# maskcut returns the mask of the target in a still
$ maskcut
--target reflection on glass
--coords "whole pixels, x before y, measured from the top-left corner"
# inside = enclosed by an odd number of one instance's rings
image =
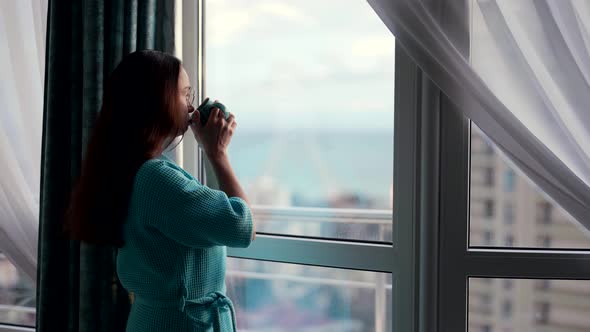
[[[391,211],[393,196],[393,130],[394,38],[365,0],[308,0],[286,1],[246,0],[207,0],[206,5],[205,49],[206,55],[206,95],[223,102],[236,117],[238,127],[229,149],[231,162],[252,203],[257,206],[379,210]],[[311,236],[343,237],[352,239],[373,240],[378,238],[362,235],[305,233]],[[269,232],[283,233],[289,231],[275,227],[278,223],[265,226]]]
[[[392,279],[391,274],[309,266],[230,258],[227,262],[227,275],[226,282],[229,296],[235,305],[238,327],[239,331],[316,331],[320,332],[391,331],[392,304]]]
[[[554,332],[590,331],[590,281],[585,280],[505,279],[469,278],[469,293],[468,332],[486,331],[493,332],[549,331]]]
[[[35,304],[35,290],[30,280],[26,277],[8,260],[4,254],[0,253],[0,324],[8,324],[30,326],[34,326],[36,317]]]
[[[498,151],[493,143],[476,125],[472,123],[471,140],[470,241],[470,246],[516,247],[539,248],[590,248],[590,239],[575,221],[558,206],[549,201],[542,191],[528,180],[529,179],[507,161],[506,157]],[[492,173],[503,177],[501,186],[494,186],[490,178]]]

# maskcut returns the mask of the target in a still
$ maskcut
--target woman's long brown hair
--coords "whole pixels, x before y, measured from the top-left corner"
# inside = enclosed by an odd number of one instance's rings
[[[161,52],[150,50],[142,50],[127,55],[116,68],[105,85],[102,107],[88,144],[80,175],[72,191],[70,202],[65,218],[64,228],[70,238],[94,244],[110,244],[119,247],[123,245],[123,225],[126,219],[135,175],[142,164],[149,159],[156,157],[168,140],[183,134],[187,128],[187,113],[181,110],[182,106],[178,101],[179,93],[178,81],[181,63],[177,58]]]

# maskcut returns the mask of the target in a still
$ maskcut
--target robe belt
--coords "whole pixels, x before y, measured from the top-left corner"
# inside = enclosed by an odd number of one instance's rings
[[[196,299],[187,299],[188,291],[184,286],[180,300],[165,300],[144,298],[136,295],[134,303],[143,304],[154,307],[161,307],[166,308],[173,307],[177,307],[180,312],[185,312],[190,319],[202,325],[208,326],[213,325],[214,332],[227,332],[225,331],[221,331],[220,320],[221,319],[220,310],[229,310],[231,314],[233,331],[237,331],[236,327],[235,314],[233,304],[230,299],[220,292],[216,291]],[[211,314],[211,319],[208,321],[204,321],[203,318],[195,317],[191,313],[192,310],[186,310],[192,307],[202,309]]]

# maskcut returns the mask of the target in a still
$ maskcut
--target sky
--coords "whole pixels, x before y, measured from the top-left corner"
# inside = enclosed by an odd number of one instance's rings
[[[369,130],[393,130],[394,86],[394,38],[365,0],[300,0],[292,1],[270,0],[208,0],[206,4],[205,75],[206,96],[218,99],[235,115],[241,130],[258,130],[262,127],[277,129],[299,129],[304,128],[334,130],[350,129]]]

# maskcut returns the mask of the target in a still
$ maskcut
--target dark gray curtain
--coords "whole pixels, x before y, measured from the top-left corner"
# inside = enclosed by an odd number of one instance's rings
[[[41,189],[37,288],[37,331],[123,331],[129,310],[128,294],[120,285],[115,272],[116,247],[94,246],[66,239],[62,232],[62,217],[75,179],[79,173],[86,145],[101,105],[103,82],[124,55],[139,49],[156,49],[170,53],[174,53],[174,0],[102,0],[68,1],[49,0],[48,11],[46,65],[41,176]]]

